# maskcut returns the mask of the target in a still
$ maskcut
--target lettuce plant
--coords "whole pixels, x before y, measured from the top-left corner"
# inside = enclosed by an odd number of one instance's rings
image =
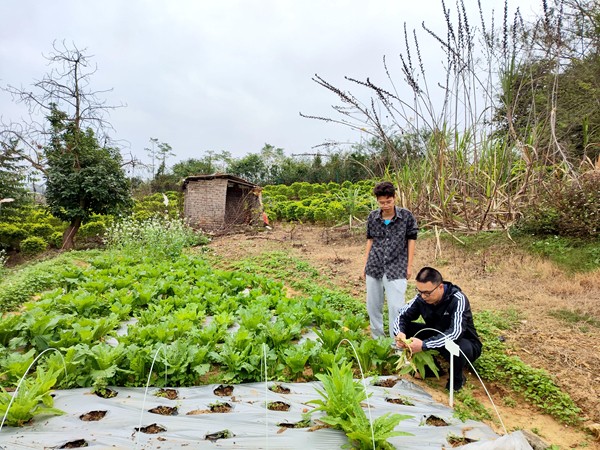
[[[30,377],[25,380],[23,384],[16,394],[10,393],[0,387],[0,414],[2,417],[6,416],[6,424],[10,426],[22,426],[30,421],[35,415],[48,414],[59,415],[65,413],[53,407],[53,399],[50,394],[50,390],[56,383],[57,377],[56,372],[45,371],[37,369],[35,377]]]
[[[318,344],[314,341],[307,340],[303,344],[290,347],[285,350],[283,356],[283,360],[288,371],[290,379],[294,380],[303,375],[305,367],[310,357],[319,349]]]

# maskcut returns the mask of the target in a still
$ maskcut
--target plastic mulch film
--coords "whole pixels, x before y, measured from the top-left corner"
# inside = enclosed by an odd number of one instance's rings
[[[93,449],[215,449],[337,449],[348,443],[343,431],[315,426],[320,413],[310,415],[311,424],[302,423],[303,414],[313,408],[307,401],[320,398],[314,387],[322,389],[321,382],[277,384],[270,382],[226,386],[210,385],[187,388],[176,388],[166,393],[177,395],[173,400],[156,394],[165,391],[150,387],[144,403],[144,389],[113,387],[117,395],[111,398],[101,398],[86,389],[61,390],[55,391],[54,406],[66,413],[62,416],[36,417],[32,424],[20,428],[4,427],[0,433],[0,447],[6,450],[72,448],[83,446]],[[391,377],[380,377],[376,379],[367,378],[371,418],[375,418],[388,412],[411,415],[411,419],[402,421],[395,430],[414,434],[388,439],[396,448],[422,450],[450,448],[449,440],[459,437],[466,443],[473,441],[479,450],[524,449],[528,447],[492,447],[499,437],[491,428],[481,422],[469,421],[463,422],[453,417],[451,409],[434,401],[425,391],[408,381]],[[393,387],[380,387],[381,382],[392,379]],[[364,409],[369,417],[366,401]]]

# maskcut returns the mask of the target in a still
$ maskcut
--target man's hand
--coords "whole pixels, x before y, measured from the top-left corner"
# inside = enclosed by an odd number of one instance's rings
[[[400,348],[404,348],[406,347],[405,340],[406,342],[406,337],[405,333],[399,332],[395,337],[395,342],[397,347]]]
[[[407,268],[407,276],[406,278],[407,280],[411,278],[412,274],[412,267],[409,265]]]
[[[362,280],[366,280],[366,266],[362,271],[360,275],[360,279]]]
[[[417,338],[413,337],[410,342],[409,347],[411,351],[413,354],[422,351],[422,347],[423,341]]]

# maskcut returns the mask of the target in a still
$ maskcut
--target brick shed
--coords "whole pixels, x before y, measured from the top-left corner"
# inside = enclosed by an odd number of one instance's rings
[[[183,181],[184,203],[184,216],[192,226],[208,230],[222,230],[236,224],[262,223],[261,187],[235,176],[226,174],[212,174],[204,175],[189,176]]]

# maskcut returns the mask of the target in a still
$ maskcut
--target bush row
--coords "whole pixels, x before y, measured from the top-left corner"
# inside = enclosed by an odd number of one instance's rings
[[[63,233],[68,224],[52,216],[43,205],[37,205],[31,204],[19,210],[17,214],[4,218],[0,223],[0,249],[7,251],[20,251],[23,255],[28,256],[39,254],[49,248],[60,248],[62,244]],[[152,217],[161,216],[171,218],[178,218],[181,209],[182,194],[178,192],[167,192],[164,196],[160,193],[151,195],[135,201],[132,213],[135,221],[144,221]],[[115,217],[102,215],[92,215],[80,228],[76,236],[77,242],[84,243],[102,238],[115,221]]]
[[[267,186],[263,191],[263,201],[268,217],[273,220],[297,221],[327,224],[332,224],[340,222],[345,222],[353,218],[364,220],[371,209],[375,207],[372,191],[376,181],[368,180],[353,184],[347,181],[341,184],[334,183],[322,184],[313,184],[298,182],[289,186],[281,185]]]

